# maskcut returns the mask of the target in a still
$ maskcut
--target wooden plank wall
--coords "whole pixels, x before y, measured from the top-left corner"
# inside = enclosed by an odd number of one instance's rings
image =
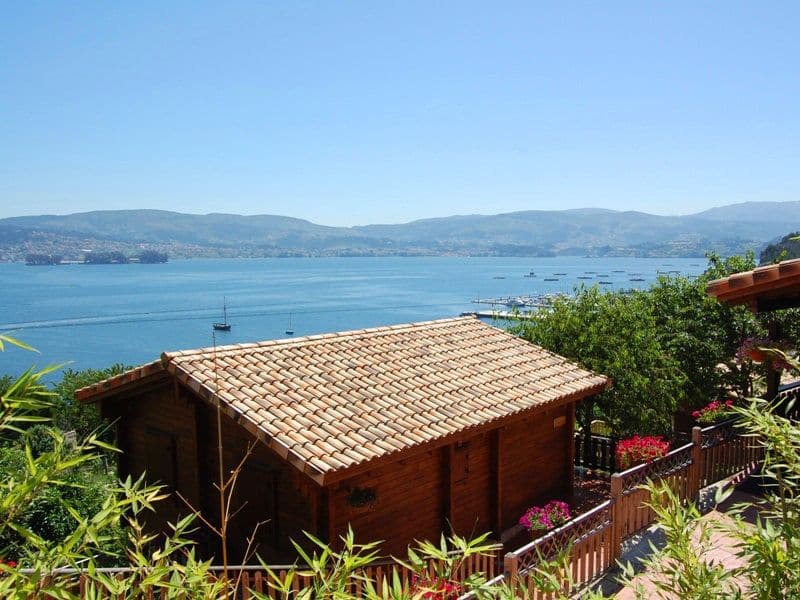
[[[566,499],[572,488],[572,405],[567,405],[507,424],[502,428],[457,440],[447,446],[380,467],[342,482],[329,491],[329,510],[333,537],[344,532],[349,522],[356,533],[369,532],[372,539],[391,540],[382,546],[386,552],[403,553],[407,545],[415,539],[438,539],[441,532],[472,536],[489,531],[498,536],[503,529],[513,526],[526,509],[533,504],[556,498]],[[348,506],[347,497],[353,488],[368,488],[376,491],[377,499],[373,506],[357,508]]]
[[[492,460],[491,432],[472,437],[464,443],[450,445],[450,450],[453,461],[450,472],[450,524],[455,533],[472,538],[479,534],[496,529],[495,524],[493,493],[495,485],[494,468]]]
[[[359,541],[388,540],[381,548],[385,554],[402,554],[415,539],[438,539],[442,532],[472,536],[487,531],[499,532],[514,525],[528,506],[555,498],[565,498],[571,488],[572,412],[569,404],[506,424],[501,430],[486,431],[363,473],[328,488],[321,488],[261,444],[256,444],[239,481],[232,512],[244,506],[229,524],[229,549],[231,563],[243,561],[247,541],[260,521],[257,538],[259,554],[271,563],[292,559],[296,555],[290,539],[305,542],[303,529],[333,543],[352,525]],[[173,484],[212,524],[218,524],[216,412],[187,389],[168,381],[125,404],[123,434],[129,472],[135,476],[154,463],[159,474],[174,472]],[[243,458],[253,438],[242,428],[224,415],[222,421],[225,473],[229,473]],[[190,509],[174,496],[162,505],[151,527],[165,530],[166,524]],[[365,507],[352,507],[348,502],[349,493],[355,488],[375,488],[377,501]],[[220,556],[218,541],[206,530],[197,535],[205,556]]]
[[[437,448],[361,474],[333,486],[329,491],[329,510],[332,532],[344,533],[349,523],[355,532],[357,541],[385,540],[381,547],[384,554],[405,555],[406,547],[416,539],[438,540],[442,528],[445,511],[447,485],[446,472],[446,449]],[[374,504],[361,507],[349,506],[348,497],[354,488],[371,489],[377,494]]]
[[[198,502],[197,487],[199,475],[196,462],[196,433],[194,425],[194,405],[183,396],[176,396],[176,391],[171,382],[165,381],[163,385],[150,389],[133,399],[122,401],[119,408],[125,424],[118,441],[125,454],[125,466],[127,473],[135,478],[147,472],[149,482],[165,484],[169,493],[179,489],[191,502]],[[147,515],[147,525],[154,530],[167,530],[167,524],[188,513],[189,509],[173,493],[160,503],[157,513]]]
[[[185,388],[166,381],[163,385],[116,404],[116,414],[125,420],[119,429],[119,444],[125,455],[124,474],[137,477],[147,470],[151,475],[150,482],[169,483],[169,492],[178,491],[213,524],[219,524],[218,494],[215,487],[218,477],[216,412]],[[317,512],[320,489],[297,470],[284,462],[262,444],[256,444],[246,463],[233,498],[233,512],[242,508],[229,524],[231,562],[241,562],[246,549],[246,539],[252,535],[257,523],[265,521],[257,530],[258,551],[266,561],[292,560],[297,554],[289,538],[305,541],[304,530],[319,534],[319,516]],[[225,473],[230,473],[244,457],[253,437],[223,414],[222,424]],[[168,523],[189,512],[189,507],[174,494],[160,503],[157,514],[148,516],[147,524],[152,530],[168,531]],[[199,527],[197,539],[205,556],[220,556],[218,541],[205,527]]]
[[[546,411],[505,426],[502,431],[500,472],[502,494],[501,527],[506,529],[515,525],[522,514],[532,505],[555,499],[567,500],[572,490],[572,464],[570,460],[573,441],[571,422],[571,408],[569,405]]]

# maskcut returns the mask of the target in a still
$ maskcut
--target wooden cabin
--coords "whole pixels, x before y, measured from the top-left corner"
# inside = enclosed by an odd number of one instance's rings
[[[147,479],[163,483],[216,523],[220,505],[214,484],[219,478],[217,415],[220,407],[224,473],[230,473],[252,447],[236,484],[229,532],[232,562],[239,561],[257,523],[258,553],[268,561],[286,561],[296,556],[289,539],[303,540],[303,530],[334,543],[350,524],[360,541],[383,540],[382,552],[402,555],[414,539],[438,539],[441,532],[469,535],[491,530],[497,539],[533,504],[570,496],[573,482],[573,428],[576,402],[602,391],[610,381],[539,347],[472,317],[467,317],[299,338],[165,353],[161,359],[78,391],[79,400],[99,403],[103,415],[116,421],[120,476],[147,474]],[[173,493],[150,524],[157,529],[190,509]],[[198,540],[207,555],[217,552],[215,541],[208,535]]]

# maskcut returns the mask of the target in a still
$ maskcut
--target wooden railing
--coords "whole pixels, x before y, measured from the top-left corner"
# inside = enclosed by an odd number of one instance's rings
[[[613,502],[609,500],[589,511],[579,516],[563,526],[554,530],[505,556],[504,565],[505,574],[515,585],[521,581],[527,587],[530,599],[541,597],[535,589],[533,578],[529,577],[530,573],[544,561],[552,560],[562,551],[569,548],[569,562],[572,582],[577,587],[583,587],[595,579],[598,573],[604,572],[612,566],[614,557],[612,552],[613,530]]]
[[[698,444],[691,443],[675,449],[662,458],[649,463],[636,466],[620,473],[613,474],[611,480],[611,498],[614,505],[615,538],[614,543],[618,543],[650,525],[654,520],[654,513],[646,504],[649,500],[649,492],[641,486],[648,480],[665,481],[680,498],[693,498],[698,491],[696,467],[698,463],[697,456]]]
[[[713,426],[702,429],[703,460],[700,472],[700,486],[704,487],[714,482],[728,477],[740,472],[749,473],[756,467],[763,457],[763,449],[755,444],[752,438],[739,434],[734,419]]]
[[[615,470],[615,462],[616,440],[609,437],[594,435],[588,436],[588,442],[586,436],[579,432],[575,436],[575,465],[584,468],[603,471],[610,473]]]
[[[754,439],[738,434],[734,420],[705,428],[694,427],[691,442],[673,450],[665,456],[650,463],[639,465],[611,476],[611,498],[592,510],[572,520],[563,526],[505,555],[502,581],[522,582],[529,590],[531,598],[547,598],[532,589],[532,581],[528,575],[544,560],[550,560],[561,550],[570,548],[568,559],[573,591],[586,586],[606,573],[620,556],[623,542],[635,534],[653,523],[655,515],[647,505],[649,494],[641,487],[647,480],[666,482],[682,500],[695,500],[701,488],[736,474],[753,472],[763,457],[763,451]],[[475,598],[469,593],[461,599]]]
[[[228,568],[228,578],[236,589],[235,597],[244,600],[251,600],[254,591],[277,600],[283,597],[269,585],[273,580],[262,566],[236,566]],[[413,572],[405,566],[393,561],[379,561],[371,564],[359,572],[357,577],[352,577],[350,592],[357,597],[361,596],[365,580],[371,580],[378,590],[385,579],[390,585],[395,571],[406,589],[410,585]],[[500,554],[503,547],[498,545],[492,548],[490,554],[469,556],[462,563],[456,575],[458,580],[463,581],[475,573],[481,573],[491,579],[497,575]],[[77,570],[63,569],[57,574],[66,575],[76,575],[81,599],[87,597],[88,578],[85,573]],[[313,577],[296,573],[292,581],[292,591],[298,592],[311,584]],[[285,581],[293,565],[267,565],[274,575]],[[131,574],[132,570],[124,568],[101,568],[95,570],[101,573],[123,577]],[[168,591],[154,588],[147,595],[148,600],[158,600],[166,597]],[[212,577],[221,577],[224,569],[219,566],[211,566],[210,570]],[[111,599],[112,595],[91,597],[98,600],[105,598]],[[436,565],[431,561],[428,569],[432,573]],[[303,571],[302,565],[296,570]]]

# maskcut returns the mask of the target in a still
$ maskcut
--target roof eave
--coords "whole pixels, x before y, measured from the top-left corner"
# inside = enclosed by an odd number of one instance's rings
[[[143,384],[145,381],[165,373],[165,368],[162,361],[158,360],[140,366],[86,387],[76,390],[75,395],[77,401],[81,403],[97,402]]]

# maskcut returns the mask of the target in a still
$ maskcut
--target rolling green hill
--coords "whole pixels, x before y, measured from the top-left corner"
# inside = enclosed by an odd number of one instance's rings
[[[795,223],[800,223],[800,202],[774,203],[753,202],[721,207],[688,216],[659,216],[641,212],[586,209],[555,211],[528,211],[491,215],[471,215],[419,220],[404,224],[349,227],[328,227],[297,218],[269,215],[246,216],[227,214],[196,215],[154,210],[100,211],[74,214],[15,217],[0,220],[0,260],[21,260],[30,252],[57,253],[71,259],[88,250],[127,251],[150,249],[169,252],[170,256],[278,256],[467,254],[478,255],[535,255],[560,254],[664,256],[700,256],[708,250],[730,253],[759,248],[782,235]]]

